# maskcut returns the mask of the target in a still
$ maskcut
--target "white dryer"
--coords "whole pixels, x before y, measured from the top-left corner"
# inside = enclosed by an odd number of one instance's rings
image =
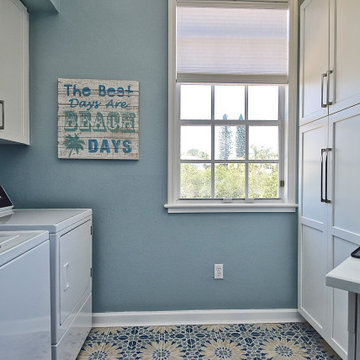
[[[49,360],[51,356],[50,302],[50,270],[49,247],[49,232],[4,232],[0,231],[0,360],[20,359],[35,360]]]
[[[38,209],[12,210],[7,207],[2,216],[0,210],[0,230],[47,230],[50,234],[50,271],[51,293],[51,326],[52,360],[75,360],[92,326],[92,209]]]

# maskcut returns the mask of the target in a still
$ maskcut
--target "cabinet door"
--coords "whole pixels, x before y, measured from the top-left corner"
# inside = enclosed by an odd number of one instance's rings
[[[299,311],[311,324],[318,332],[324,336],[328,328],[327,307],[327,289],[325,285],[325,276],[327,272],[327,254],[328,250],[327,241],[327,205],[321,201],[321,149],[326,148],[327,144],[327,140],[328,126],[327,119],[323,119],[304,126],[300,128],[300,187],[299,202],[300,202],[299,215]]]
[[[332,0],[331,7],[331,43],[330,69],[334,71],[330,78],[330,84],[331,90],[330,101],[334,101],[334,105],[330,106],[330,113],[336,112],[353,105],[360,103],[360,90],[359,86],[360,80],[360,47],[356,45],[359,41],[360,37],[360,28],[359,24],[360,4],[360,0]]]
[[[306,0],[302,5],[300,11],[300,92],[300,122],[305,123],[328,115],[328,109],[321,107],[321,102],[327,100],[322,98],[321,88],[322,80],[322,75],[327,73],[329,65],[329,13],[330,7],[329,0]],[[323,82],[326,83],[328,79],[324,78]]]
[[[333,211],[332,218],[332,229],[341,230],[353,235],[360,236],[359,208],[360,200],[359,184],[360,172],[359,149],[360,123],[360,106],[356,106],[349,109],[330,116],[330,137],[332,152],[334,170],[333,175],[332,207]],[[354,239],[349,238],[350,242]]]
[[[91,279],[92,255],[91,221],[88,221],[60,237],[60,287],[60,325],[64,324],[66,320],[79,310],[79,307],[91,291],[92,286]]]
[[[0,3],[0,35],[0,99],[3,103],[0,116],[0,142],[15,142],[29,144],[29,88],[28,80],[29,74],[28,45],[29,41],[28,36],[28,15],[25,7],[17,0],[1,0]],[[3,111],[4,117],[1,116]]]
[[[329,241],[332,247],[332,255],[330,259],[330,269],[336,266],[348,257],[360,244],[360,227],[358,207],[360,202],[359,181],[360,174],[359,149],[360,119],[360,106],[356,106],[349,109],[330,116],[330,145],[332,149],[333,174],[332,203],[331,211],[329,215]],[[347,322],[348,300],[347,292],[337,289],[333,289],[331,295],[331,299],[333,310],[333,319],[331,331],[331,337],[332,345],[343,358],[347,353],[348,340]]]

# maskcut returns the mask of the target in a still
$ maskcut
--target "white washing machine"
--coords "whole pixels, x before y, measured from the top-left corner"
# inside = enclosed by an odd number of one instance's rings
[[[49,360],[51,356],[50,296],[50,270],[49,247],[49,233],[44,231],[40,232],[0,232],[0,353],[0,359],[5,360],[16,359],[39,360]]]
[[[75,360],[92,326],[92,209],[38,209],[14,210],[4,206],[4,210],[2,216],[0,208],[0,230],[47,230],[50,235],[50,272],[51,294],[51,328],[52,360]],[[5,193],[1,194],[0,186],[0,202]]]

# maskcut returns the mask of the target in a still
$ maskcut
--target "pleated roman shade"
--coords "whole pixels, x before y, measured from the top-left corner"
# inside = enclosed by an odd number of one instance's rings
[[[243,7],[241,1],[233,1],[233,6],[228,2],[224,2],[218,1],[210,3],[205,2],[201,3],[184,2],[178,1],[177,10],[177,81],[188,80],[205,80],[212,76],[229,79],[230,75],[236,79],[250,82],[268,78],[269,82],[286,83],[288,78],[289,29],[288,12],[287,4],[281,3],[281,6],[260,6],[264,3],[247,3]]]

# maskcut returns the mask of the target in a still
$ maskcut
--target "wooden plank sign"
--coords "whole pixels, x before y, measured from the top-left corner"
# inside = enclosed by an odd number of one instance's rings
[[[139,160],[139,81],[76,79],[62,79],[58,80],[58,158],[65,159],[84,159]]]

